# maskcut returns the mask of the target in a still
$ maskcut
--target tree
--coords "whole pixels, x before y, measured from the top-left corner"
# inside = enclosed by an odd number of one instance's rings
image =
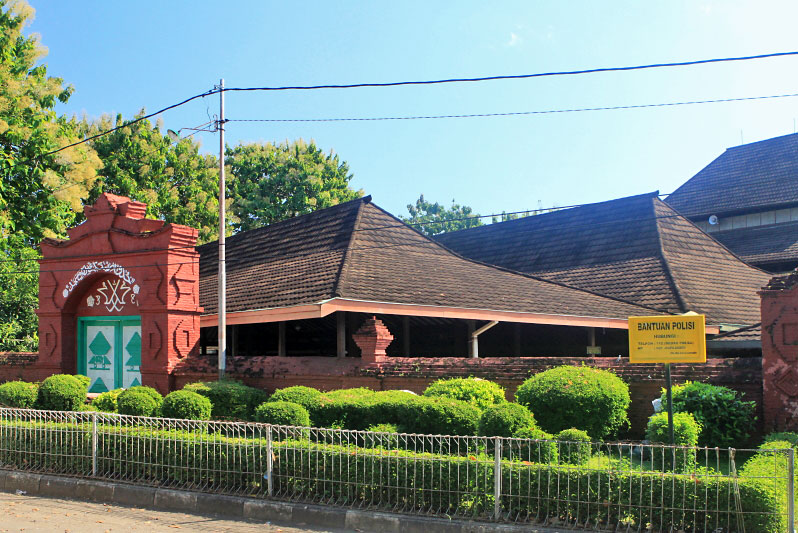
[[[348,185],[352,177],[348,165],[331,152],[326,154],[311,141],[309,145],[301,139],[293,142],[239,145],[226,150],[225,161],[230,170],[231,178],[228,191],[233,200],[232,211],[237,220],[233,224],[235,231],[244,231],[355,199],[363,195],[362,191],[352,190]]]
[[[446,208],[437,202],[433,203],[426,201],[422,193],[416,203],[406,205],[410,216],[401,218],[429,237],[442,233],[465,229],[483,225],[478,213],[474,213],[471,207],[458,205],[453,198],[451,208]]]
[[[203,243],[218,238],[218,178],[217,161],[214,157],[201,155],[199,151],[199,145],[192,140],[184,138],[175,143],[166,135],[162,134],[160,123],[153,126],[149,120],[132,123],[118,115],[113,123],[107,115],[95,122],[84,126],[85,134],[90,135],[109,130],[113,127],[125,126],[120,129],[93,140],[91,144],[104,164],[99,177],[89,196],[89,204],[103,192],[109,192],[147,203],[147,216],[197,228],[199,232],[199,242]],[[146,111],[142,110],[134,119],[144,116]]]
[[[57,117],[54,109],[57,101],[66,102],[73,91],[71,87],[64,87],[62,79],[47,76],[46,66],[35,64],[45,54],[36,37],[23,35],[22,31],[33,15],[33,9],[22,1],[10,2],[0,0],[0,174],[0,232],[5,239],[12,234],[21,235],[28,244],[38,243],[43,237],[61,236],[74,221],[76,213],[82,210],[82,202],[96,178],[96,170],[100,163],[92,149],[84,145],[69,148],[55,154],[45,154],[76,141],[78,133],[78,122]]]
[[[35,350],[37,346],[37,318],[33,310],[37,307],[38,266],[34,259],[39,257],[35,247],[44,237],[63,237],[67,228],[73,225],[94,182],[100,162],[93,150],[85,144],[50,153],[79,139],[79,122],[57,117],[54,109],[57,102],[67,102],[73,88],[64,86],[62,79],[48,76],[46,66],[35,64],[46,53],[36,37],[23,35],[23,30],[33,16],[33,9],[23,1],[8,2],[0,0],[0,262],[0,350]]]

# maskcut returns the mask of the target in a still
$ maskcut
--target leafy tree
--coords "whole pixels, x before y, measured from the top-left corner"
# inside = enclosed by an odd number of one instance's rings
[[[422,193],[416,203],[406,205],[410,216],[400,218],[428,236],[479,226],[483,225],[478,213],[474,213],[471,207],[458,205],[453,198],[451,208],[446,208],[437,202],[433,203],[426,201]]]
[[[174,144],[167,135],[161,134],[161,124],[153,125],[148,119],[131,124],[132,120],[124,120],[120,114],[113,123],[107,115],[94,123],[83,126],[88,136],[117,127],[125,126],[90,142],[105,166],[99,173],[101,177],[92,189],[89,198],[91,204],[103,191],[130,197],[148,204],[148,216],[162,219],[166,221],[198,228],[200,244],[218,237],[218,180],[217,161],[214,157],[199,154],[199,145],[190,139],[182,139]],[[143,109],[134,119],[146,114]]]
[[[352,175],[347,164],[331,152],[326,154],[311,141],[309,144],[300,139],[293,142],[239,145],[226,150],[225,161],[230,170],[231,178],[228,192],[233,199],[232,210],[237,220],[233,224],[235,231],[241,231],[251,229],[358,198],[364,192],[352,190],[349,185]]]
[[[46,51],[35,36],[24,35],[23,30],[33,16],[34,10],[23,1],[8,2],[0,0],[0,262],[0,350],[34,350],[37,344],[37,320],[33,311],[37,306],[38,276],[26,272],[36,272],[38,252],[34,248],[43,238],[64,236],[66,228],[73,225],[94,182],[100,162],[93,150],[85,145],[71,147],[54,154],[49,153],[78,140],[80,129],[77,121],[56,117],[55,108],[56,102],[67,102],[73,88],[64,86],[62,79],[48,76],[46,66],[36,64]]]

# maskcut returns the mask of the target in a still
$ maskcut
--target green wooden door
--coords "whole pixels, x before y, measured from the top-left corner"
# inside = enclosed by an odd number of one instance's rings
[[[127,388],[141,384],[141,334],[140,317],[85,317],[78,319],[78,372],[89,377],[91,381],[89,392],[98,393],[121,387]]]

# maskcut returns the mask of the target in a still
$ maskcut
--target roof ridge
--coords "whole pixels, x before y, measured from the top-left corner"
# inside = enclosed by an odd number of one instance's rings
[[[667,208],[671,210],[683,220],[704,236],[711,240],[714,245],[721,248],[727,252],[743,265],[747,267],[761,272],[767,274],[773,274],[765,270],[750,264],[743,259],[737,254],[721,242],[705,231],[686,216],[682,215],[676,208],[664,201],[660,200],[661,203]],[[734,230],[726,230],[730,232]]]
[[[357,209],[353,222],[343,259],[338,270],[332,290],[332,297],[343,297],[341,290],[344,282],[348,277],[348,272],[347,268],[351,262],[352,250],[353,250],[356,233],[361,221],[364,205],[371,202],[371,197],[368,195],[368,201],[361,202]]]

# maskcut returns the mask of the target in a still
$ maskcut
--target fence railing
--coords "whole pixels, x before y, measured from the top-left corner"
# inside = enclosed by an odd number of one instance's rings
[[[794,518],[793,449],[745,450],[610,443],[563,442],[491,437],[424,435],[293,427],[252,423],[191,421],[88,412],[59,412],[0,408],[0,467],[199,491],[407,513],[598,530],[629,531],[760,532],[785,531]],[[754,455],[760,467],[748,473],[738,471],[741,464]]]

